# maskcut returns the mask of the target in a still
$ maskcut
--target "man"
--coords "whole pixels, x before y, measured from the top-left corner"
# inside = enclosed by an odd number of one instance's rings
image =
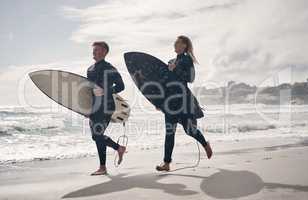
[[[98,170],[92,173],[91,175],[102,175],[107,174],[106,163],[106,146],[110,147],[117,151],[119,157],[118,164],[120,164],[123,158],[126,148],[120,145],[115,142],[109,137],[103,134],[107,127],[110,122],[112,114],[115,109],[115,103],[113,97],[113,93],[118,93],[124,90],[124,84],[120,74],[118,72],[111,64],[105,61],[105,58],[109,51],[109,47],[106,42],[102,41],[103,42],[94,42],[92,46],[93,46],[93,59],[95,60],[95,64],[89,67],[87,71],[87,78],[96,84],[93,90],[93,100],[92,113],[89,122],[92,135],[92,139],[95,141],[99,157],[100,162],[100,166]]]

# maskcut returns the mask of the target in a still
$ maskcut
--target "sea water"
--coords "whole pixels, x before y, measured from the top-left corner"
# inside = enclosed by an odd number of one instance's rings
[[[58,159],[82,157],[96,155],[96,148],[91,136],[88,124],[88,119],[70,111],[65,109],[53,109],[46,107],[35,108],[15,107],[1,107],[0,112],[0,164],[30,161],[35,160]],[[198,126],[203,132],[206,138],[212,141],[219,140],[236,140],[262,138],[291,137],[304,137],[308,136],[308,105],[266,105],[240,104],[238,105],[212,105],[205,108],[205,117],[198,120]],[[131,117],[124,125],[111,123],[105,133],[116,141],[120,135],[126,134],[129,139],[129,146],[142,149],[163,148],[165,134],[164,121],[164,115],[150,106],[139,107],[132,107]],[[176,145],[183,145],[194,142],[191,137],[187,136],[180,125],[178,125],[176,137]]]

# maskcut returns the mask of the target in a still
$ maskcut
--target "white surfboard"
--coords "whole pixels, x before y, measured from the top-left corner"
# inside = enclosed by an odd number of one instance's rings
[[[93,100],[92,95],[92,91],[94,84],[84,77],[73,73],[64,71],[56,70],[42,70],[31,72],[29,75],[31,79],[34,83],[43,93],[56,102],[61,105],[88,118],[92,111],[92,104]],[[130,109],[129,105],[125,99],[115,93],[113,96],[115,103],[115,111],[112,116],[111,122],[118,123],[123,123],[127,121],[130,113]]]

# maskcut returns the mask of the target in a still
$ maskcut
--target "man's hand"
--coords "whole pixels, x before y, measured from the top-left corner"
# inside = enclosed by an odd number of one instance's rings
[[[175,69],[176,65],[172,63],[168,64],[168,68],[171,72],[172,71]]]
[[[104,95],[104,91],[103,88],[102,88],[97,85],[95,85],[93,89],[93,92],[95,96],[103,96]]]

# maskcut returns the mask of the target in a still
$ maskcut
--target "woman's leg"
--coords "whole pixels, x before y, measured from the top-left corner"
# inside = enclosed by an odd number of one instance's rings
[[[172,159],[172,154],[174,146],[175,133],[177,124],[177,121],[172,117],[166,114],[165,115],[165,126],[166,132],[165,137],[164,156],[164,162],[162,165],[156,166],[156,170],[161,171],[168,171],[170,170],[169,163],[171,163]]]
[[[208,159],[210,159],[211,158],[213,154],[212,149],[210,143],[207,142],[204,137],[200,130],[197,127],[197,120],[195,119],[187,118],[183,118],[180,122],[182,125],[186,133],[187,134],[197,140],[204,148],[206,152]]]
[[[205,147],[207,144],[207,143],[203,135],[199,129],[197,127],[197,121],[196,119],[188,118],[182,118],[180,122],[182,125],[187,135],[191,136],[192,137],[198,141],[201,145]]]
[[[172,160],[172,154],[174,146],[175,134],[177,123],[171,116],[165,114],[165,132],[166,130],[165,139],[165,144],[164,149],[165,147],[164,156],[164,162],[166,163],[170,163]]]

